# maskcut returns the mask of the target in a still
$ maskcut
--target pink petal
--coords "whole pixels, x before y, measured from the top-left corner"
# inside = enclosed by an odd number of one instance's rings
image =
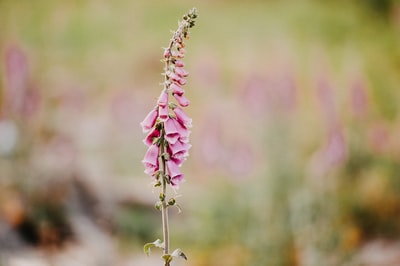
[[[184,52],[174,51],[172,51],[172,56],[178,58],[183,58],[184,56]]]
[[[186,157],[180,156],[172,156],[171,155],[170,160],[174,161],[176,165],[180,166],[178,167],[182,166],[183,163],[186,159]]]
[[[179,135],[179,139],[185,139],[189,137],[190,133],[190,131],[177,120],[176,119],[172,119],[174,124],[175,124],[175,128],[176,128]],[[186,141],[182,141],[186,143],[188,142]]]
[[[175,120],[171,118],[169,118],[165,121],[164,125],[165,129],[165,139],[169,142],[167,143],[173,144],[177,141],[180,136],[180,134],[176,126]]]
[[[171,179],[171,185],[174,187],[178,187],[182,180],[183,180],[184,176],[181,172],[178,165],[172,160],[168,160],[167,162],[166,160],[166,165],[168,173]]]
[[[168,78],[169,76],[172,80],[180,85],[184,85],[186,84],[186,80],[181,77],[175,73],[174,72],[170,72],[166,75],[168,75]]]
[[[164,51],[164,55],[163,53],[164,58],[169,58],[171,56],[171,52],[169,48],[166,48]]]
[[[187,157],[188,155],[188,151],[191,147],[191,145],[187,143],[184,143],[178,140],[176,143],[172,144],[169,145],[169,147],[171,155],[177,158]]]
[[[165,121],[168,119],[169,115],[169,109],[167,105],[163,107],[161,105],[159,108],[159,116],[160,120]]]
[[[153,144],[154,140],[154,138],[156,138],[160,137],[160,131],[158,129],[154,128],[145,138],[143,141],[145,145],[150,146]]]
[[[158,111],[157,109],[153,109],[150,113],[148,113],[144,120],[139,124],[142,126],[143,132],[147,132],[148,131],[154,126],[158,115]]]
[[[176,67],[175,70],[175,72],[178,76],[183,77],[187,77],[189,73],[182,68],[180,67]]]
[[[157,102],[158,106],[163,107],[167,106],[168,104],[168,94],[166,90],[163,90],[160,95]]]
[[[178,84],[174,83],[173,82],[170,86],[171,90],[172,88],[172,93],[181,95],[185,92],[184,91]]]
[[[190,103],[190,102],[183,94],[181,95],[177,94],[173,94],[173,95],[177,101],[179,105],[183,107],[187,107]]]
[[[154,144],[150,146],[146,153],[142,162],[143,163],[145,167],[145,171],[143,171],[147,174],[152,175],[158,170],[159,166],[158,160],[159,152],[159,147],[155,144]]]
[[[180,60],[176,60],[175,62],[175,66],[180,67],[184,67],[184,62]]]
[[[174,110],[174,112],[178,121],[186,127],[192,127],[192,120],[181,108],[177,107]]]

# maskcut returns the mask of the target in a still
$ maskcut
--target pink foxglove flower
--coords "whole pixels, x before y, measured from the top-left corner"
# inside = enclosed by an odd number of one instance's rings
[[[166,120],[164,125],[165,133],[165,138],[168,142],[169,144],[173,144],[177,141],[180,136],[180,132],[178,130],[176,126],[175,120],[171,118],[170,118]]]
[[[178,67],[184,67],[184,62],[180,60],[175,60],[175,66]]]
[[[177,85],[176,83],[172,83],[170,86],[171,90],[172,88],[172,92],[173,94],[177,94],[181,95],[185,92],[184,91],[181,86]]]
[[[173,109],[176,117],[178,121],[179,122],[187,128],[192,127],[192,120],[181,108],[177,107]]]
[[[180,106],[185,107],[189,106],[190,102],[182,93],[182,95],[176,94],[172,95],[174,96]]]
[[[142,161],[145,167],[145,172],[146,174],[153,175],[159,168],[158,155],[159,157],[159,146],[157,146],[156,144],[152,144],[147,151],[143,160],[144,161]]]
[[[167,211],[169,206],[175,205],[175,199],[171,198],[166,202],[166,189],[169,184],[175,189],[179,188],[180,183],[183,181],[184,176],[180,168],[188,156],[190,147],[189,140],[190,131],[187,129],[191,126],[192,120],[180,107],[186,107],[190,104],[189,100],[184,96],[185,90],[181,87],[186,84],[186,78],[189,73],[184,69],[185,45],[185,41],[189,36],[189,29],[193,27],[197,16],[196,9],[192,9],[183,19],[179,24],[178,30],[174,33],[168,47],[164,49],[163,58],[165,63],[163,89],[157,100],[157,106],[149,113],[141,124],[144,132],[149,132],[143,141],[148,148],[142,161],[144,165],[145,171],[144,172],[155,179],[155,187],[160,187],[161,191],[156,207],[162,210],[164,242],[157,241],[145,245],[145,253],[152,246],[163,247],[165,266],[169,266],[173,257],[181,257],[186,259],[186,257],[179,248],[169,255],[168,218]],[[171,95],[175,97],[168,97]]]
[[[180,158],[187,157],[189,153],[188,152],[191,146],[190,144],[182,142],[179,140],[174,144],[169,145],[170,150],[169,151],[173,157]]]
[[[183,181],[184,176],[181,172],[178,164],[173,160],[168,160],[166,163],[166,167],[168,171],[170,178],[171,185],[178,188],[181,181]]]
[[[158,106],[163,107],[167,106],[168,102],[168,94],[164,89],[161,93],[157,102]]]
[[[158,116],[158,111],[157,109],[153,109],[145,118],[140,124],[142,126],[143,132],[147,132],[152,128],[154,127],[156,120]]]
[[[154,139],[156,139],[160,137],[160,132],[157,128],[153,128],[153,129],[146,137],[143,141],[147,146],[151,146],[154,142]]]
[[[176,69],[175,67],[175,72],[178,76],[182,78],[183,77],[187,77],[189,73],[182,68],[178,67]]]
[[[159,119],[162,121],[166,121],[168,119],[169,115],[169,109],[168,105],[164,105],[166,106],[159,106]]]

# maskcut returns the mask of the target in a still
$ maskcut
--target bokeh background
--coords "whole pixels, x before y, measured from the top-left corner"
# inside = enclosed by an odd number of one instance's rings
[[[186,111],[193,119],[191,155],[183,167],[187,180],[177,192],[183,212],[171,209],[171,248],[181,247],[189,258],[189,262],[177,261],[173,265],[205,266],[268,265],[400,265],[400,3],[394,0],[192,1],[175,0],[167,1],[77,1],[1,1],[0,7],[0,265],[10,266],[33,265],[161,265],[160,252],[155,250],[149,259],[144,256],[141,246],[162,236],[160,213],[153,207],[158,195],[151,187],[151,179],[143,173],[142,158],[146,149],[139,123],[153,106],[161,88],[162,53],[180,17],[194,5],[199,9],[199,19],[187,44],[186,68],[190,73],[186,93],[192,104]]]

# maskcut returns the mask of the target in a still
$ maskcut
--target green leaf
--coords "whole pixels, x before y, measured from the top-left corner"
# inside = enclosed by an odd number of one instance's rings
[[[166,254],[162,256],[162,257],[166,263],[170,263],[172,261],[173,257],[169,254]]]
[[[147,256],[151,255],[150,254],[150,249],[154,247],[161,248],[159,249],[164,249],[164,243],[159,239],[158,239],[155,241],[150,243],[146,243],[144,246],[144,251]]]
[[[174,250],[172,254],[170,255],[173,257],[182,258],[186,260],[187,260],[187,259],[186,255],[182,252],[182,250],[178,248],[179,249]]]

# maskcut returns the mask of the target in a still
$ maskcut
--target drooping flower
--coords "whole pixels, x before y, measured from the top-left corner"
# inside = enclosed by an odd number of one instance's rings
[[[147,135],[143,141],[147,146],[151,146],[154,142],[154,138],[155,139],[160,137],[160,133],[161,133],[157,128],[153,128],[153,130]]]
[[[175,70],[175,72],[178,76],[184,78],[182,77],[187,77],[189,73],[182,68],[180,67],[176,67]]]
[[[181,108],[177,107],[175,107],[174,110],[173,110],[178,121],[179,122],[187,128],[192,127],[192,120]]]
[[[163,90],[160,95],[157,102],[158,106],[163,107],[167,106],[168,104],[168,94],[166,90]]]
[[[170,150],[169,151],[173,157],[180,158],[187,157],[189,153],[188,152],[191,147],[191,145],[183,142],[179,140],[173,144],[170,144],[169,147]]]
[[[177,141],[180,136],[180,133],[177,128],[173,118],[169,118],[165,121],[164,126],[165,134],[165,138],[168,142],[169,144],[173,144]]]
[[[172,93],[175,94],[177,94],[182,95],[184,93],[184,89],[183,91],[182,87],[175,83],[173,83],[170,85],[170,89],[172,89]]]
[[[153,110],[149,112],[145,118],[140,124],[144,133],[149,131],[155,124],[156,120],[158,116],[158,111],[157,109],[153,109]]]
[[[173,95],[177,101],[180,106],[185,107],[189,106],[190,102],[183,94],[179,95],[180,94],[173,94]]]
[[[159,106],[159,116],[160,120],[165,121],[168,119],[169,115],[169,109],[168,105],[164,105],[166,106]]]
[[[152,144],[148,149],[142,161],[145,167],[145,173],[151,175],[151,176],[155,174],[155,173],[159,168],[159,162],[158,158],[159,156],[159,152],[160,148],[156,144]]]
[[[175,60],[175,62],[174,63],[176,67],[184,67],[184,62],[181,60]]]
[[[178,188],[180,183],[183,181],[184,176],[181,172],[179,167],[174,160],[167,160],[166,162],[166,166],[168,173],[170,177],[170,181],[172,186]]]

